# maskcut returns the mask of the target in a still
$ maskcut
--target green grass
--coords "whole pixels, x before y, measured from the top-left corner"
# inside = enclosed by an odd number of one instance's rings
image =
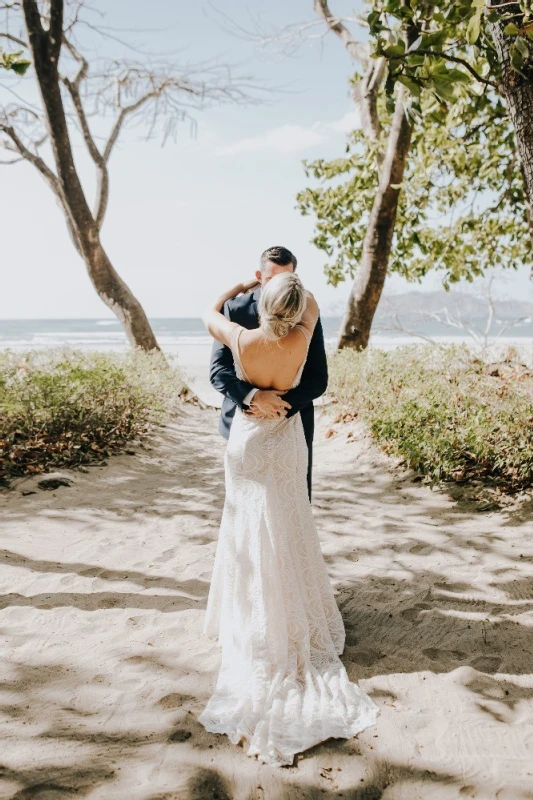
[[[119,452],[131,440],[147,433],[152,426],[161,423],[165,416],[179,401],[180,393],[185,389],[180,370],[165,361],[160,354],[148,354],[137,350],[122,354],[77,351],[66,347],[52,350],[18,352],[0,351],[0,481],[6,483],[14,476],[43,472],[63,466],[74,466],[101,460],[113,452]]]
[[[330,361],[330,392],[339,404],[342,414],[355,414],[366,422],[374,438],[387,453],[403,459],[404,463],[432,481],[449,480],[466,483],[475,480],[492,481],[512,491],[533,485],[533,377],[517,365],[507,363],[500,369],[488,366],[476,359],[466,347],[407,346],[387,352],[373,350],[362,353],[343,350]]]

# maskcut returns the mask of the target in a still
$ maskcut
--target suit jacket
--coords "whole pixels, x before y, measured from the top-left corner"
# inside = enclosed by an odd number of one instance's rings
[[[313,401],[327,391],[328,373],[322,325],[319,317],[309,347],[307,360],[302,372],[301,380],[298,386],[290,390],[282,396],[292,405],[287,416],[300,412],[308,446],[311,446],[314,427],[314,416]],[[237,378],[231,348],[215,340],[212,351],[210,370],[210,381],[213,387],[224,395],[219,427],[219,431],[224,438],[228,438],[236,407],[245,408],[242,402],[254,385]],[[228,301],[224,305],[222,312],[229,319],[248,329],[259,328],[259,318],[257,304],[261,288],[259,286],[254,292],[239,296]]]

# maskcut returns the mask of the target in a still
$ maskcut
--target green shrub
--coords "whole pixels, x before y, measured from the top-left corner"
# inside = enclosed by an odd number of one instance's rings
[[[61,466],[72,466],[104,458],[111,452],[118,452],[127,441],[144,433],[153,425],[161,422],[165,414],[179,398],[185,386],[180,372],[158,353],[150,354],[138,350],[125,353],[102,353],[76,350],[66,347],[51,350],[17,352],[0,350],[0,480],[23,474],[41,472]]]
[[[533,378],[528,371],[505,363],[502,369],[485,365],[464,346],[441,348],[411,345],[386,352],[372,349],[362,353],[345,350],[333,357],[330,364],[330,391],[345,413],[357,414],[368,423],[371,433],[387,453],[402,458],[407,465],[433,481],[442,480],[469,481],[474,479],[493,480],[515,490],[533,483]]]

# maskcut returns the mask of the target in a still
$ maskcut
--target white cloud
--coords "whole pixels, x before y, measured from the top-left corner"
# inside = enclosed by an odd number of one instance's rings
[[[341,133],[348,133],[357,128],[361,128],[361,120],[359,110],[354,110],[346,114],[339,120],[329,123],[325,123],[322,127]]]
[[[219,156],[231,156],[249,152],[269,151],[281,153],[293,153],[302,151],[320,144],[326,140],[326,136],[319,132],[315,126],[308,128],[298,125],[287,124],[256,136],[241,139],[231,144],[217,147],[213,154]]]
[[[330,137],[332,132],[338,134],[345,134],[360,126],[360,114],[356,109],[344,115],[341,119],[331,122],[315,121],[311,127],[306,127],[296,124],[288,124],[267,131],[259,135],[243,138],[227,145],[220,145],[214,149],[213,156],[231,156],[254,152],[299,153],[323,143]]]

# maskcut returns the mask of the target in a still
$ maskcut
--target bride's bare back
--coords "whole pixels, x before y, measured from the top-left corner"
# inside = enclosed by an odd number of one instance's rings
[[[307,339],[304,332],[298,327],[292,329],[286,336],[279,340],[273,342],[265,337],[259,329],[249,330],[243,329],[238,341],[240,358],[242,366],[250,383],[260,389],[274,389],[278,391],[286,391],[291,387],[298,372],[307,354]]]
[[[318,318],[318,307],[313,296],[308,292],[308,300],[306,309],[299,325],[294,327],[283,337],[275,341],[268,339],[260,328],[251,330],[243,329],[238,339],[240,361],[249,383],[263,390],[273,389],[282,392],[290,389],[307,355],[308,341],[312,334]]]

